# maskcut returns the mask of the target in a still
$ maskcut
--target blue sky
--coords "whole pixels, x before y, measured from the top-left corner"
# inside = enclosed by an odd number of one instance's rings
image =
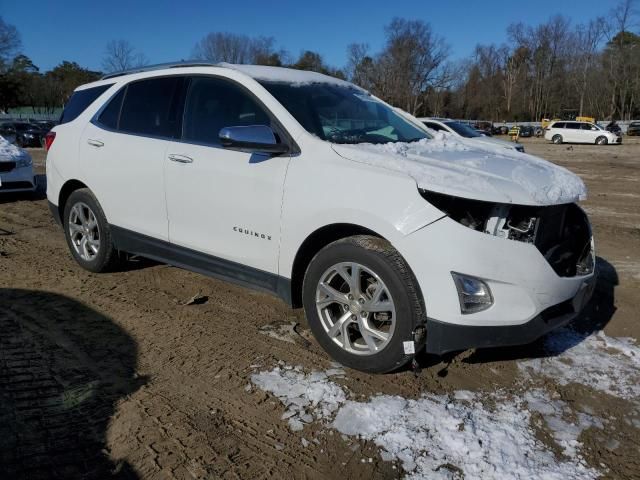
[[[107,41],[114,39],[126,39],[145,54],[152,64],[190,57],[194,44],[209,31],[224,31],[259,36],[273,36],[278,46],[297,56],[303,48],[320,52],[329,64],[339,67],[346,62],[346,46],[353,42],[367,42],[375,53],[384,43],[384,26],[395,16],[427,21],[450,44],[453,59],[469,56],[477,43],[504,42],[506,27],[512,22],[541,23],[556,13],[566,14],[575,23],[584,22],[599,15],[605,15],[614,4],[612,0],[587,0],[546,2],[493,0],[385,1],[351,2],[347,0],[297,1],[228,1],[102,0],[47,0],[0,0],[0,13],[5,21],[16,26],[21,33],[24,52],[44,71],[64,60],[70,60],[92,69],[99,69]],[[509,3],[517,8],[508,8]]]

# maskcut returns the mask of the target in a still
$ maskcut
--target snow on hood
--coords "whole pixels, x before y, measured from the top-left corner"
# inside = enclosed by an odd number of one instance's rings
[[[30,156],[27,152],[8,142],[4,137],[0,136],[0,162],[7,162],[12,161],[17,162],[17,161]]]
[[[488,144],[471,146],[466,142],[460,142],[453,135],[438,131],[432,138],[409,143],[363,144],[354,145],[332,144],[333,149],[344,158],[408,174],[417,182],[419,188],[450,195],[484,201],[525,205],[549,205],[575,202],[586,199],[586,187],[579,177],[566,169],[534,156]]]

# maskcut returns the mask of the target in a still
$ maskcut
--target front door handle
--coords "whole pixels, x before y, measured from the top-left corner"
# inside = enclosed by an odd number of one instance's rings
[[[104,142],[100,141],[101,140],[88,139],[87,142],[90,145],[96,147],[102,147],[104,146]]]
[[[187,156],[178,154],[169,154],[168,156],[169,160],[180,163],[192,163],[193,159]]]

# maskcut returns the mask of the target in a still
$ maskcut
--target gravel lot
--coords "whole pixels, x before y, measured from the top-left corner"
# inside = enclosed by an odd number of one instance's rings
[[[640,479],[640,367],[638,290],[640,286],[640,141],[626,137],[623,146],[550,145],[539,139],[523,139],[527,151],[572,169],[586,181],[590,197],[584,205],[593,221],[600,274],[594,298],[571,330],[564,330],[526,347],[460,353],[442,358],[420,357],[421,371],[372,376],[334,366],[310,336],[301,311],[290,311],[279,299],[168,266],[139,259],[118,273],[95,275],[80,269],[70,258],[61,230],[52,222],[44,199],[30,196],[0,197],[0,478],[184,478],[401,478],[405,477],[456,478],[524,478],[544,467],[550,478],[602,478]],[[408,409],[389,426],[366,432],[344,420],[367,410],[370,424],[398,412],[384,410],[398,398],[419,402],[410,405],[441,411],[441,418],[427,419]],[[305,395],[320,385],[338,393],[338,402],[320,414],[327,401],[309,402]],[[390,452],[385,434],[394,428],[398,438],[412,441]],[[39,173],[44,173],[44,152],[31,150]],[[301,410],[291,411],[292,397],[308,401]],[[310,383],[293,397],[289,386],[302,381]],[[448,436],[441,420],[450,416],[455,427]],[[317,382],[309,375],[313,370],[329,372]],[[202,297],[198,304],[185,305],[196,293]],[[444,449],[460,431],[460,442]],[[281,381],[277,389],[269,379]]]

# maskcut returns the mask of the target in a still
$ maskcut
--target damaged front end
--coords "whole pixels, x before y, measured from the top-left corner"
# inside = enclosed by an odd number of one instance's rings
[[[582,209],[574,203],[545,206],[527,206],[487,202],[446,195],[421,189],[420,193],[429,203],[457,222],[473,230],[509,240],[533,244],[540,252],[559,277],[570,277],[588,275],[594,271],[595,259],[592,234],[588,218]]]

